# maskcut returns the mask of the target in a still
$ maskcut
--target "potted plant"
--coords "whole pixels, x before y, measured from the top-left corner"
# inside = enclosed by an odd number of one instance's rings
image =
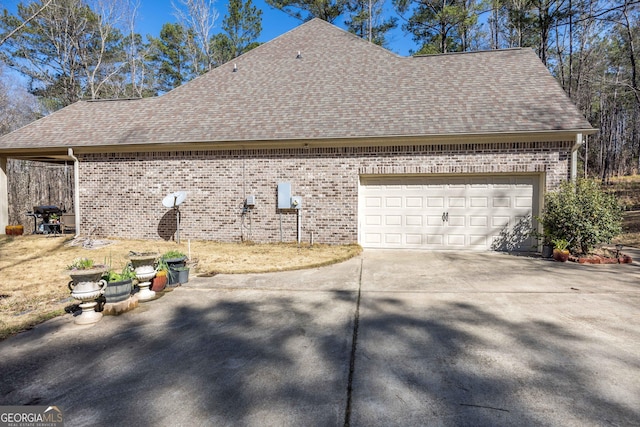
[[[568,260],[570,253],[568,249],[570,242],[565,239],[553,239],[554,248],[553,253],[553,257],[556,261],[565,262]]]
[[[165,289],[168,282],[169,270],[169,266],[163,258],[160,258],[157,263],[156,268],[156,276],[152,279],[151,290],[156,292],[161,291]]]
[[[71,265],[68,266],[69,273],[74,283],[89,282],[96,282],[100,280],[102,276],[108,269],[104,264],[96,264],[92,259],[86,258],[76,258]]]
[[[137,294],[138,301],[142,302],[152,300],[156,298],[155,292],[150,289],[151,281],[156,274],[155,268],[155,264],[159,254],[155,252],[143,252],[141,253],[130,251],[129,258],[135,273],[138,281],[137,286],[139,290]]]
[[[177,276],[176,280],[178,284],[183,284],[188,282],[190,268],[187,266],[183,266],[185,267],[177,267],[173,270]]]
[[[552,241],[552,237],[549,232],[545,230],[541,233],[536,230],[532,231],[532,237],[538,240],[538,242],[542,241],[542,249],[541,256],[544,258],[551,258],[553,254],[554,247]],[[536,220],[541,221],[539,217],[536,217]]]
[[[82,310],[81,315],[77,316],[75,322],[77,324],[90,324],[99,321],[102,317],[102,313],[96,312],[97,300],[103,294],[108,283],[100,277],[108,270],[105,265],[96,265],[93,260],[86,258],[77,258],[68,268],[72,280],[68,283],[68,287],[71,292],[71,296],[81,302],[80,306]]]
[[[103,279],[107,281],[107,286],[104,295],[106,299],[106,303],[115,303],[126,300],[131,294],[133,287],[133,279],[137,278],[130,263],[127,263],[124,267],[121,272],[117,272],[111,269],[104,274]]]
[[[188,268],[186,265],[187,256],[181,252],[176,250],[172,250],[165,253],[161,256],[161,260],[168,266],[168,286],[175,286],[181,283],[185,283],[188,279]],[[180,282],[180,276],[185,279],[185,269],[187,269],[186,276],[187,274],[187,280]]]

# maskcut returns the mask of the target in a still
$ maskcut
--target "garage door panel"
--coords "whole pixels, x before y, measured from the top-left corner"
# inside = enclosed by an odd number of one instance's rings
[[[448,234],[446,239],[448,246],[457,247],[464,247],[465,245],[465,235],[463,234]]]
[[[473,208],[480,207],[484,208],[488,207],[488,198],[486,197],[471,197],[469,201],[470,207]]]
[[[463,208],[466,206],[466,199],[463,197],[449,197],[448,200],[448,205],[451,209],[452,208],[458,207]]]
[[[479,216],[473,215],[469,217],[469,226],[472,227],[478,227],[485,228],[489,225],[489,220],[487,216]]]
[[[375,225],[381,225],[382,223],[382,216],[380,215],[367,215],[365,218],[365,224],[372,226]]]
[[[448,223],[447,225],[451,227],[465,227],[466,220],[466,216],[458,216],[450,215],[449,218]]]
[[[380,233],[365,233],[365,235],[364,239],[366,244],[380,244],[382,241],[382,234]]]
[[[501,229],[508,226],[510,221],[511,216],[492,216],[491,221],[491,226],[494,228],[499,228]]]
[[[384,240],[386,244],[395,245],[401,245],[402,241],[402,234],[400,233],[385,233],[384,236]]]
[[[470,237],[469,245],[471,246],[484,248],[488,246],[488,236],[484,235],[477,235],[472,234]]]
[[[409,233],[410,234],[406,234],[406,244],[409,245],[419,245],[419,246],[423,245],[423,238],[422,234],[416,233],[413,234]]]
[[[400,215],[385,215],[385,225],[390,226],[401,226],[402,224],[402,216]]]
[[[382,197],[372,197],[370,196],[365,198],[365,206],[369,208],[382,207]]]
[[[427,234],[427,239],[426,243],[429,245],[441,247],[444,245],[444,236],[442,235],[431,234]]]
[[[423,224],[423,216],[419,215],[407,215],[406,218],[406,225],[409,226],[417,226],[421,227]]]
[[[532,201],[531,197],[516,197],[515,200],[515,206],[518,208],[531,208],[532,206]]]
[[[390,208],[398,208],[402,207],[402,198],[400,197],[386,197],[385,200],[385,207]]]
[[[427,226],[442,226],[443,224],[442,215],[437,215],[439,216],[434,215],[432,216],[430,215],[426,217],[427,221]]]
[[[493,197],[492,200],[492,206],[495,208],[509,208],[511,205],[511,198],[509,197],[500,196],[498,197]]]
[[[421,197],[406,197],[405,200],[405,206],[408,208],[422,208],[423,206],[423,198]]]
[[[427,207],[430,208],[439,207],[443,208],[445,204],[445,200],[444,197],[428,197],[427,200]]]

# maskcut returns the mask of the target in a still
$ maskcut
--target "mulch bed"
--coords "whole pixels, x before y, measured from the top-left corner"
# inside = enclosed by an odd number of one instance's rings
[[[628,264],[633,262],[632,257],[625,254],[620,253],[618,257],[614,257],[595,254],[576,256],[570,255],[568,260],[582,264]]]

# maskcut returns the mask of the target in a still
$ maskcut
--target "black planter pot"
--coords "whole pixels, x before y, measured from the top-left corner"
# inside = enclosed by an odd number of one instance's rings
[[[189,267],[183,266],[180,267],[176,266],[173,267],[170,265],[168,275],[168,281],[167,286],[176,286],[180,284],[188,283]]]
[[[176,258],[172,258],[164,259],[165,263],[166,262],[169,267],[185,267],[186,265],[186,257],[178,257]]]

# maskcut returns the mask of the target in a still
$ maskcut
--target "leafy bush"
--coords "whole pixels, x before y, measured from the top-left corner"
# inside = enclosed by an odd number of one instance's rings
[[[544,234],[555,240],[563,239],[569,242],[569,249],[573,252],[589,253],[597,244],[608,243],[615,237],[621,233],[622,211],[615,196],[605,193],[595,180],[580,179],[575,182],[568,181],[563,183],[557,191],[546,193],[545,198],[545,206],[542,214],[538,219],[544,229]]]

